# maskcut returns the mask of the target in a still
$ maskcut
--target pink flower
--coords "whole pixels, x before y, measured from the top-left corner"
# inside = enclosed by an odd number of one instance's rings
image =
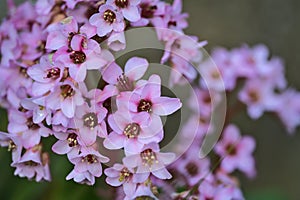
[[[156,0],[141,0],[139,7],[141,15],[141,19],[135,22],[132,22],[131,25],[134,26],[147,26],[153,19],[154,18],[162,15],[165,13],[165,9],[166,3],[162,1]]]
[[[47,128],[41,123],[35,124],[32,120],[32,115],[29,114],[31,113],[26,113],[15,110],[9,110],[9,120],[8,129],[9,133],[16,134],[20,135],[20,139],[22,143],[22,144],[26,149],[34,147],[34,146],[39,144],[42,136],[45,137],[49,136],[51,132],[51,130]]]
[[[52,147],[52,151],[56,153],[61,155],[64,154],[68,154],[68,157],[71,156],[78,154],[80,150],[80,145],[78,139],[78,132],[74,130],[70,129],[63,133],[64,132],[54,132],[54,136],[58,139],[59,139]]]
[[[175,112],[181,108],[182,104],[178,98],[162,97],[161,94],[161,81],[159,75],[152,75],[149,79],[148,83],[139,89],[132,92],[127,92],[123,94],[121,93],[117,98],[117,103],[118,109],[125,111],[129,109],[130,112],[136,114],[143,113],[144,112],[148,114],[149,118],[153,115],[165,116],[171,114]]]
[[[223,172],[224,171],[217,171],[216,175],[215,176],[215,180],[217,187],[216,196],[220,198],[221,199],[227,197],[232,197],[229,199],[233,199],[244,200],[244,198],[240,188],[239,187],[238,183],[233,177],[228,174]]]
[[[46,45],[46,49],[56,50],[62,47],[71,45],[70,44],[70,41],[74,35],[78,33],[78,24],[74,17],[68,17],[56,24],[51,25],[47,28],[49,33],[47,39]]]
[[[160,117],[158,116],[153,117],[149,125],[147,122],[147,115],[129,116],[121,111],[117,111],[117,112],[109,116],[108,121],[109,125],[113,131],[110,133],[104,141],[104,146],[109,149],[119,149],[124,147],[125,153],[126,155],[131,154],[135,154],[140,153],[146,143],[147,144],[154,142],[159,143],[163,137],[163,128]]]
[[[164,15],[163,13],[162,17],[157,17],[152,20],[152,24],[153,23],[155,27],[165,28],[169,28],[175,30],[181,31],[188,26],[186,19],[188,16],[188,14],[186,13],[182,13],[182,0],[175,0],[172,6],[170,5],[166,5],[165,8]]]
[[[141,176],[140,179],[141,182],[146,180],[149,176],[151,172],[154,176],[160,179],[170,179],[172,176],[168,171],[166,168],[167,165],[174,161],[175,157],[175,154],[171,153],[163,153],[159,152],[160,150],[157,144],[155,143],[150,143],[152,144],[145,145],[141,152],[138,154],[130,155],[123,158],[123,162],[126,167],[133,168],[137,167],[137,176]]]
[[[103,79],[108,83],[116,86],[116,87],[120,92],[127,91],[131,91],[135,89],[136,87],[136,81],[142,78],[143,74],[144,75],[148,68],[149,64],[147,60],[143,58],[135,57],[129,59],[126,63],[124,69],[124,73],[120,66],[113,62],[103,69],[102,76],[103,74]]]
[[[79,173],[83,173],[87,172],[91,174],[92,176],[99,177],[102,175],[102,167],[101,163],[105,163],[109,161],[109,158],[106,157],[102,155],[92,147],[87,147],[85,148],[81,148],[80,153],[71,157],[70,156],[70,161],[75,165],[74,170]]]
[[[106,181],[109,185],[116,187],[123,185],[123,189],[125,194],[128,196],[133,196],[137,186],[137,185],[138,184],[133,182],[134,176],[134,171],[132,168],[128,168],[125,166],[121,164],[115,163],[113,166],[104,170],[105,175],[107,176]]]
[[[287,81],[285,77],[285,72],[283,60],[277,57],[273,57],[267,64],[266,66],[267,70],[265,70],[265,73],[261,74],[261,78],[269,82],[276,88],[281,89],[285,89],[287,85]]]
[[[90,173],[88,171],[84,172],[79,172],[75,169],[74,169],[67,175],[66,180],[70,180],[72,179],[76,182],[81,184],[94,185],[95,183],[95,176],[94,176]]]
[[[297,91],[293,89],[287,89],[287,90],[277,96],[278,102],[279,102],[274,111],[275,111],[287,129],[289,133],[291,133],[295,131],[296,127],[300,125],[300,103],[299,105],[300,99],[300,93]]]
[[[10,85],[9,84],[10,78],[11,80],[13,70],[12,70],[9,68],[5,68],[1,67],[0,70],[1,68],[1,72],[2,78],[0,80],[0,103],[2,107],[3,107],[7,106],[5,105],[6,103],[5,104],[6,99],[7,91]]]
[[[79,130],[78,135],[80,139],[83,143],[84,145],[89,146],[95,143],[98,135],[100,137],[104,137],[107,135],[106,124],[104,120],[106,116],[107,112],[107,111],[104,107],[97,104],[93,104],[90,106],[86,103],[85,103],[81,106],[77,107],[73,123],[69,126]]]
[[[161,59],[161,63],[165,63],[170,60],[172,69],[171,73],[170,82],[170,86],[173,86],[175,84],[182,83],[186,78],[190,81],[194,80],[197,75],[196,70],[192,63],[197,63],[202,59],[202,54],[200,50],[206,43],[205,41],[201,42],[198,42],[198,38],[184,35],[182,32],[175,31],[165,28],[157,28],[156,31],[159,39],[165,43],[165,49],[163,57]]]
[[[31,21],[32,23],[37,18],[37,14],[34,8],[33,4],[27,1],[23,3],[15,9],[11,16],[13,17],[10,19],[10,23],[12,23],[18,30],[25,29],[30,29],[30,23],[27,23]]]
[[[52,9],[55,4],[55,0],[38,0],[35,5],[35,10],[36,10],[38,14],[48,15]]]
[[[42,27],[36,23],[34,23],[30,31],[25,31],[21,33],[20,34],[20,45],[24,47],[25,50],[22,51],[22,59],[27,60],[33,60],[37,59],[42,55],[44,54],[45,48],[44,49],[46,39],[46,35],[43,31],[43,27]]]
[[[138,6],[140,4],[141,0],[107,0],[106,4],[112,6],[122,13],[122,14],[128,21],[133,22],[140,20],[141,16]]]
[[[212,91],[206,90],[208,89],[203,89],[199,87],[195,87],[197,88],[193,88],[194,95],[189,98],[188,104],[189,108],[193,110],[196,114],[201,113],[198,115],[210,115],[218,104],[222,101],[221,96],[218,92]],[[196,107],[199,107],[197,110]]]
[[[0,131],[0,146],[3,147],[7,147],[9,152],[10,150],[12,153],[12,159],[13,163],[15,163],[19,161],[21,157],[23,147],[19,137],[15,134],[11,134],[5,133]]]
[[[87,87],[86,87],[85,83],[79,83],[79,88],[82,93],[83,97],[87,100],[85,101],[90,103],[90,105],[91,105],[103,107],[107,109],[108,113],[110,113],[112,112],[111,103],[106,103],[113,97],[119,93],[113,85],[107,85],[102,89],[104,90],[96,89],[92,89],[88,91]]]
[[[26,98],[31,92],[32,83],[33,83],[32,79],[27,75],[27,67],[20,65],[12,64],[10,68],[6,70],[8,71],[7,72],[3,71],[4,75],[3,79],[6,79],[7,88],[7,101],[15,108],[19,108],[20,104],[22,98]],[[9,73],[9,77],[5,78],[5,73]],[[1,71],[2,73],[2,68]]]
[[[18,40],[18,34],[15,26],[9,21],[4,21],[2,25],[1,23],[0,30],[0,44],[1,50],[0,48],[1,58],[1,66],[8,67],[10,66],[10,62],[19,58],[21,54],[21,48],[19,47]]]
[[[47,125],[51,125],[51,113],[50,109],[44,107],[44,102],[39,102],[40,99],[38,98],[32,98],[28,99],[24,99],[21,101],[21,105],[24,109],[32,111],[32,119],[33,123],[38,124],[44,121],[44,119],[47,124]]]
[[[64,66],[64,64],[60,62],[53,62],[52,59],[51,55],[46,55],[42,57],[41,57],[39,63],[34,65],[29,68],[28,67],[27,74],[35,81],[33,84],[32,88],[32,92],[35,96],[39,96],[44,94],[48,92],[49,91],[53,91],[53,90],[56,85],[63,77],[66,72]]]
[[[81,95],[80,91],[75,87],[71,81],[66,80],[65,82],[60,82],[56,87],[52,93],[45,97],[46,107],[49,107],[50,109],[57,110],[61,109],[63,113],[66,117],[70,118],[74,117],[76,107],[82,105],[84,102],[83,98]]]
[[[116,11],[115,10],[112,6],[106,4],[99,7],[99,13],[94,14],[90,17],[89,21],[92,25],[97,27],[97,34],[101,37],[105,36],[111,32],[111,31],[120,32],[124,30],[125,26],[125,25],[122,14]]]
[[[107,43],[108,47],[114,51],[118,51],[123,50],[126,48],[126,41],[124,32],[113,32],[109,37],[107,40]]]
[[[277,99],[275,94],[274,89],[270,83],[266,81],[256,80],[248,80],[245,85],[243,89],[239,92],[238,96],[239,100],[246,104],[248,113],[251,118],[256,119],[260,117],[263,113],[263,112],[267,110],[272,111],[276,107],[278,103],[278,99]]]
[[[235,125],[228,125],[224,130],[222,139],[217,143],[214,149],[217,154],[223,158],[221,164],[221,169],[229,173],[233,172],[236,168],[240,170],[250,177],[254,177],[256,173],[255,166],[255,162],[252,154],[255,148],[255,142],[253,138],[249,136],[245,136],[241,137],[239,130]]]
[[[47,30],[49,33],[47,39],[46,45],[46,49],[55,50],[57,50],[63,47],[71,47],[71,42],[72,38],[76,35],[80,35],[84,36],[87,40],[91,38],[95,35],[96,35],[96,29],[92,26],[88,24],[84,24],[79,29],[78,24],[78,23],[75,18],[75,16],[70,16],[57,23],[48,26]]]
[[[186,13],[182,13],[182,9],[183,5],[182,4],[182,0],[174,0],[173,3],[173,5],[171,6],[166,7],[166,11],[165,20],[168,21],[168,27],[172,29],[179,30],[180,30],[184,29],[188,27],[188,24],[186,19],[188,16],[188,14]]]
[[[81,6],[77,6],[73,9],[67,9],[66,11],[66,15],[74,17],[76,21],[80,24],[84,24],[84,26],[91,26],[88,21],[89,19],[87,17],[87,13],[91,5],[92,4],[86,3],[88,4],[85,3],[81,4],[79,5]],[[93,26],[94,30],[96,30],[95,26],[94,28]],[[90,13],[88,15],[89,16],[92,14]],[[95,34],[96,36],[96,31]]]
[[[179,141],[176,145],[174,149],[176,153],[180,154],[184,153],[189,149],[195,147],[197,148],[193,150],[199,153],[200,149],[199,149],[203,142],[204,135],[208,133],[207,132],[209,126],[210,116],[209,119],[203,116],[202,114],[199,116],[192,114],[190,115],[188,120],[184,123],[183,127],[178,132],[176,137],[179,137]]]
[[[204,179],[200,185],[199,184],[198,190],[200,194],[199,195],[199,199],[201,200],[205,200],[210,198],[214,198],[215,197],[216,189],[214,183],[213,185],[213,180],[210,180]]]
[[[139,184],[133,196],[131,197],[132,196],[127,196],[123,199],[125,200],[129,200],[133,198],[135,199],[144,198],[149,198],[154,200],[158,200],[158,199],[154,194],[152,190],[152,186],[151,182],[146,181],[142,184]]]
[[[266,46],[262,45],[258,45],[251,48],[246,45],[245,45],[240,48],[236,49],[232,51],[232,60],[236,66],[242,66],[244,67],[239,67],[239,71],[240,75],[244,77],[253,78],[258,74],[264,73],[265,70],[269,70],[266,67],[267,61],[268,63],[269,52]]]
[[[227,51],[226,49],[222,48],[217,48],[212,51],[212,61],[209,62],[215,62],[216,65],[220,71],[222,78],[224,82],[225,89],[230,91],[234,89],[236,85],[237,78],[238,79],[241,74],[239,73],[241,69],[240,64],[236,63],[234,63],[233,58],[233,52],[231,51]]]
[[[195,156],[195,152],[196,153],[200,152],[197,148],[198,151],[189,151],[185,154],[187,155],[181,159],[176,161],[175,166],[178,171],[185,177],[185,179],[190,186],[193,186],[200,182],[201,178],[202,179],[209,174],[210,170],[210,163],[208,159],[207,158],[201,159],[200,158]]]
[[[63,113],[62,110],[58,110],[53,112],[52,122],[51,122],[53,130],[57,132],[64,130],[66,130],[68,126],[69,122],[70,124],[71,119],[67,118]]]
[[[69,48],[66,46],[62,47],[56,51],[53,57],[53,60],[63,62],[65,66],[68,66],[70,76],[75,80],[79,82],[83,82],[86,76],[87,70],[94,70],[102,68],[107,62],[104,57],[102,57],[101,53],[101,49],[98,43],[91,39],[86,38],[86,36],[81,34],[77,34],[72,37]]]
[[[38,182],[42,180],[43,179],[48,181],[52,180],[51,179],[49,171],[49,167],[47,163],[49,162],[47,158],[48,158],[46,154],[41,155],[41,146],[35,146],[34,148],[28,149],[18,162],[12,164],[13,167],[17,167],[14,173],[15,175],[19,175],[21,177],[26,177],[29,179],[36,178],[34,179]]]
[[[281,59],[275,57],[270,60],[268,59],[269,53],[267,47],[263,45],[257,45],[252,48],[245,45],[240,48],[236,48],[230,51],[223,48],[216,48],[212,53],[212,58],[218,67],[221,73],[226,89],[230,90],[234,89],[237,79],[241,77],[245,77],[251,79],[260,79],[268,82],[274,86],[281,89],[286,87],[286,81],[284,75],[284,68]]]
[[[199,197],[199,200],[213,199],[218,200],[230,200],[234,199],[239,200],[244,200],[244,198],[241,193],[241,191],[236,187],[238,186],[231,184],[233,183],[221,183],[217,184],[216,185],[215,180],[204,180],[200,185],[198,188],[199,194],[198,199]]]
[[[198,68],[201,76],[202,77],[200,80],[200,85],[204,88],[206,88],[211,89],[216,91],[221,92],[225,91],[226,87],[230,87],[228,86],[226,86],[226,84],[223,79],[222,74],[218,67],[210,60],[207,60],[200,64]]]

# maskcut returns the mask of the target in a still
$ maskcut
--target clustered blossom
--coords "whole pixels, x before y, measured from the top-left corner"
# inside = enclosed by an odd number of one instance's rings
[[[255,140],[250,136],[242,136],[237,126],[230,124],[231,112],[235,109],[229,109],[224,130],[221,137],[208,157],[201,159],[196,156],[204,139],[215,127],[210,123],[214,110],[223,99],[220,93],[223,87],[229,93],[235,89],[241,79],[244,85],[238,94],[238,100],[246,105],[249,116],[253,119],[260,117],[265,110],[276,113],[291,133],[300,123],[299,93],[293,89],[286,89],[286,81],[283,74],[283,62],[278,58],[269,59],[268,49],[261,44],[252,48],[245,46],[230,51],[220,48],[213,51],[212,57],[218,68],[215,68],[209,60],[203,62],[200,49],[206,42],[199,42],[199,38],[185,35],[184,30],[188,25],[187,21],[188,13],[182,13],[182,0],[174,0],[172,4],[159,0],[109,0],[105,1],[85,0],[38,0],[35,5],[26,2],[17,7],[12,1],[8,1],[9,15],[0,26],[0,105],[7,110],[9,123],[6,132],[0,132],[0,145],[12,153],[12,165],[15,169],[15,175],[38,181],[51,181],[49,155],[43,148],[44,139],[51,137],[57,140],[52,146],[52,151],[60,155],[65,155],[75,168],[65,177],[78,183],[91,185],[95,184],[95,179],[105,175],[107,184],[116,187],[117,198],[129,200],[134,199],[244,199],[238,183],[232,174],[237,169],[251,178],[256,174],[254,156]],[[185,84],[186,80],[193,86],[195,97],[186,102],[191,113],[180,134],[181,142],[173,152],[163,152],[161,144],[166,134],[162,118],[179,111],[183,106],[182,99],[165,96],[162,90],[162,77],[156,74],[145,75],[151,66],[146,58],[133,56],[122,67],[115,59],[115,53],[126,48],[125,30],[144,26],[153,27],[156,32],[158,40],[164,45],[164,53],[161,59],[161,64],[170,64],[171,71],[169,85]],[[104,155],[104,148],[109,151],[118,150],[123,156],[120,163],[115,162],[111,167],[104,167],[104,163],[114,160],[115,154]],[[96,88],[89,89],[89,73],[99,73],[102,77]],[[183,155],[176,159],[176,153],[184,146],[183,142],[191,142]],[[217,157],[221,162],[216,166],[211,156]],[[202,78],[197,75],[197,70],[201,73]]]
[[[270,53],[266,46],[261,44],[255,46],[252,48],[246,45],[231,50],[227,50],[223,48],[217,48],[212,51],[212,59],[220,71],[215,71],[214,64],[208,60],[198,67],[199,69],[206,78],[200,81],[201,85],[212,89],[218,91],[224,87],[229,92],[242,85],[242,87],[237,96],[239,102],[246,105],[248,115],[253,119],[257,119],[262,116],[264,112],[271,112],[275,114],[279,117],[290,133],[294,131],[296,127],[300,125],[299,117],[300,113],[299,104],[295,103],[299,101],[299,93],[295,89],[287,87],[287,82],[284,75],[284,63],[279,57],[270,57]]]

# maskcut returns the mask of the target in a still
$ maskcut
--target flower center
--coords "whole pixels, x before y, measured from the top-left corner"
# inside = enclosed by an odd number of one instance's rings
[[[40,52],[44,52],[45,50],[46,42],[44,41],[40,41],[38,42],[39,44],[36,48],[36,50]]]
[[[89,164],[97,163],[98,161],[96,157],[94,155],[88,154],[88,155],[82,158],[82,162],[87,162]]]
[[[105,11],[103,17],[106,22],[112,24],[116,19],[116,15],[113,11],[108,9],[108,10]]]
[[[252,102],[258,102],[260,98],[258,93],[256,91],[252,90],[253,91],[249,91],[248,94],[249,97]]]
[[[28,78],[29,77],[27,73],[27,69],[22,67],[21,66],[19,70],[22,75],[26,78]]]
[[[48,78],[57,79],[60,75],[60,69],[58,68],[51,68],[53,69],[48,69],[47,72],[46,78]]]
[[[144,112],[142,111],[148,112],[148,113],[152,111],[152,103],[150,101],[142,99],[143,100],[140,100],[138,107],[138,112]]]
[[[18,111],[23,112],[27,112],[28,110],[21,106],[18,108]]]
[[[8,151],[14,151],[16,148],[17,147],[15,143],[11,140],[10,140],[8,144]]]
[[[203,102],[206,104],[211,104],[211,99],[209,95],[208,94],[204,96],[206,97],[203,98]]]
[[[168,26],[177,26],[177,22],[175,21],[169,21],[168,24]]]
[[[199,123],[202,125],[204,125],[208,123],[209,122],[207,118],[208,117],[203,116],[200,116],[199,119]]]
[[[147,149],[142,152],[140,154],[142,161],[143,165],[148,166],[153,166],[151,165],[155,162],[156,163],[158,163],[158,160],[157,160],[155,152],[152,151],[152,149]]]
[[[69,147],[73,147],[77,146],[78,142],[77,139],[77,135],[75,133],[71,133],[70,135],[69,133],[67,140]]]
[[[190,175],[192,176],[196,176],[198,173],[198,167],[195,163],[191,162],[189,162],[185,167],[185,168]]]
[[[124,75],[119,76],[117,80],[118,81],[117,85],[117,89],[118,88],[120,92],[127,91],[132,91],[134,88],[133,82],[128,79],[128,77],[123,74]]]
[[[92,129],[98,125],[98,118],[96,114],[94,113],[88,113],[84,115],[83,118],[84,126],[88,127],[88,128]]]
[[[74,64],[81,64],[85,62],[86,58],[86,56],[84,52],[80,51],[72,51],[69,57],[70,57],[71,61],[72,60]]]
[[[24,162],[24,165],[32,167],[35,167],[39,165],[39,164],[35,162],[30,160],[31,161],[28,161]]]
[[[123,132],[125,136],[126,135],[129,138],[135,138],[139,135],[140,131],[140,126],[136,123],[130,123],[132,124],[128,124],[125,128]]]
[[[34,123],[33,120],[33,119],[31,116],[29,119],[28,117],[26,124],[29,129],[34,130],[36,130],[41,127],[39,125]]]
[[[120,173],[119,176],[119,182],[122,182],[128,180],[128,178],[133,174],[127,169],[129,168],[124,167]]]
[[[60,86],[61,91],[61,95],[65,98],[74,96],[75,94],[75,92],[73,88],[69,85],[64,85]]]
[[[255,65],[256,63],[255,59],[251,56],[249,56],[246,60],[246,62],[250,65]]]
[[[154,14],[154,13],[157,9],[157,6],[153,5],[155,6],[151,6],[150,4],[146,3],[142,3],[140,6],[142,10],[141,13],[142,18],[153,18]]]
[[[226,147],[226,151],[228,155],[232,155],[233,156],[234,154],[235,156],[237,152],[236,147],[236,146],[232,144],[228,144]]]
[[[116,6],[120,8],[124,8],[128,6],[129,4],[128,0],[115,0],[115,2]]]
[[[214,79],[220,79],[221,76],[219,72],[218,71],[214,71],[211,73],[211,77]]]

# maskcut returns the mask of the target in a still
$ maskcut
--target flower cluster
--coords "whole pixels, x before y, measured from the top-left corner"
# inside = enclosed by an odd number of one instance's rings
[[[214,63],[208,60],[200,66],[201,75],[202,74],[208,78],[205,81],[201,80],[200,84],[211,88],[217,91],[225,87],[226,91],[231,92],[240,86],[242,87],[237,96],[238,101],[246,106],[248,115],[255,120],[262,116],[264,112],[270,112],[276,114],[282,121],[286,128],[290,133],[294,132],[296,127],[300,125],[299,117],[300,113],[299,105],[295,102],[299,102],[299,97],[300,93],[294,89],[287,86],[287,81],[284,75],[284,63],[279,57],[273,57],[269,59],[270,55],[269,51],[266,46],[260,44],[255,46],[252,48],[246,45],[231,50],[227,50],[223,48],[218,48],[214,49],[211,55]],[[215,63],[218,67],[219,71],[215,71],[214,65]]]
[[[165,7],[159,12],[154,1],[127,0],[105,1],[101,2],[91,1],[76,1],[72,0],[58,1],[39,0],[34,6],[28,2],[17,7],[10,0],[9,9],[10,13],[6,20],[2,23],[0,35],[1,53],[1,105],[6,108],[9,118],[8,133],[0,132],[1,146],[5,146],[12,152],[13,162],[11,166],[16,168],[15,175],[39,181],[43,179],[50,181],[49,158],[48,154],[43,147],[44,138],[54,137],[58,140],[52,145],[52,151],[58,154],[67,155],[69,161],[74,165],[74,169],[67,175],[66,179],[90,185],[95,184],[95,179],[103,174],[102,164],[107,162],[115,155],[105,156],[100,152],[101,148],[124,151],[125,155],[121,164],[115,163],[112,167],[105,170],[107,177],[107,183],[114,186],[124,185],[124,191],[129,199],[133,195],[139,196],[140,187],[150,180],[151,176],[161,179],[170,179],[172,176],[166,168],[175,158],[175,153],[161,153],[159,144],[164,137],[163,123],[160,116],[167,116],[179,110],[182,105],[180,99],[161,95],[161,79],[159,75],[153,74],[147,79],[142,79],[149,66],[148,60],[141,57],[131,57],[122,68],[117,64],[113,53],[124,49],[126,45],[124,30],[138,26],[150,25],[155,17],[164,18],[169,15],[163,11],[175,6],[160,2]],[[88,89],[87,79],[89,71],[99,72],[104,82],[98,88]]]
[[[194,89],[196,96],[188,101],[188,105],[192,111],[191,116],[182,129],[180,136],[180,141],[193,141],[180,159],[176,160],[170,167],[171,172],[176,175],[176,182],[171,181],[167,183],[158,181],[157,185],[169,189],[165,194],[164,198],[191,199],[244,199],[236,178],[230,174],[237,170],[245,174],[247,177],[252,178],[256,176],[255,162],[252,154],[255,149],[255,140],[250,136],[241,136],[239,128],[231,122],[235,115],[241,112],[245,111],[251,119],[255,120],[263,115],[264,112],[269,112],[278,116],[282,121],[288,132],[292,133],[296,127],[300,125],[299,118],[300,111],[297,102],[299,102],[299,92],[291,88],[287,88],[287,82],[284,75],[284,66],[282,60],[277,57],[270,58],[267,47],[263,45],[257,45],[251,48],[245,44],[244,46],[230,50],[223,48],[215,48],[212,52],[211,57],[203,61],[198,67],[201,77],[197,85]],[[217,113],[217,108],[224,99],[223,92],[229,95],[229,99],[235,99],[234,102],[229,101],[227,104],[227,112],[225,118],[225,127],[221,134],[221,138],[213,147],[211,154],[206,158],[195,160],[194,155],[201,152],[201,148],[207,136],[214,134],[218,125],[212,122],[213,115]],[[181,142],[176,149],[180,149],[183,142]]]
[[[280,117],[289,131],[293,131],[300,122],[299,94],[293,89],[286,89],[286,82],[283,74],[284,66],[279,58],[268,59],[268,50],[262,45],[251,48],[246,46],[230,51],[219,48],[211,54],[218,68],[209,60],[203,62],[201,49],[207,42],[199,42],[198,38],[186,36],[183,31],[188,25],[186,19],[188,15],[182,12],[182,0],[174,0],[172,4],[157,0],[38,0],[34,5],[28,2],[16,6],[12,1],[8,1],[9,15],[0,26],[0,105],[7,110],[9,122],[6,132],[0,132],[0,145],[12,152],[12,167],[16,168],[15,175],[38,181],[44,180],[51,181],[49,151],[42,147],[48,137],[57,139],[50,149],[55,153],[66,156],[74,166],[73,170],[67,175],[65,179],[90,185],[95,184],[95,178],[105,175],[107,184],[117,188],[118,199],[244,199],[238,183],[231,173],[238,169],[249,177],[254,177],[256,173],[253,155],[255,140],[249,136],[241,136],[238,127],[230,122],[232,109],[229,109],[221,139],[214,147],[211,155],[201,160],[198,156],[201,145],[214,128],[211,119],[216,108],[224,100],[221,94],[223,89],[228,93],[237,88],[239,78],[245,84],[238,95],[238,100],[245,104],[250,117],[256,119],[262,115],[264,111],[272,111]],[[170,68],[169,87],[190,83],[195,95],[186,102],[182,99],[165,95],[162,90],[162,77],[156,73],[147,74],[151,66],[148,60],[140,56],[130,57],[124,65],[118,65],[116,54],[127,48],[125,31],[137,27],[152,27],[156,31],[157,39],[164,45],[164,52],[159,64],[168,64]],[[172,152],[163,152],[161,143],[167,136],[162,118],[181,110],[185,106],[191,110],[189,118],[180,131],[180,142]],[[90,73],[99,74],[101,78],[95,88],[90,88]],[[111,167],[103,166],[109,162]],[[115,161],[117,157],[121,157],[120,161]]]

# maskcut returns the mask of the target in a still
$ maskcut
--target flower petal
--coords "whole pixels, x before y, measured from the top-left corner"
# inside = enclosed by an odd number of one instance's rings
[[[152,171],[152,173],[153,175],[160,179],[171,179],[172,177],[172,176],[165,167],[154,171]]]
[[[110,64],[105,68],[104,69],[102,73],[103,77],[104,80],[108,83],[112,84],[116,84],[117,82],[118,77],[122,75],[123,72],[119,65],[118,65],[114,62],[113,62]]]
[[[149,65],[148,61],[146,59],[137,57],[133,57],[126,62],[124,72],[125,70],[125,75],[131,80],[137,80],[141,78],[145,73]]]
[[[79,136],[81,141],[87,146],[89,146],[95,143],[97,136],[97,132],[95,131],[91,131],[84,128],[82,128],[79,132]]]
[[[71,147],[70,147],[66,141],[58,140],[52,147],[52,151],[56,153],[61,155],[66,154],[73,148]]]
[[[118,134],[114,132],[111,132],[104,141],[103,144],[107,149],[120,149],[124,147],[124,139],[125,139],[123,135]]]
[[[163,97],[159,97],[152,100],[153,105],[152,106],[153,112],[158,115],[163,115],[161,116],[169,115],[175,112],[182,107],[182,102],[181,104],[180,99],[176,98]]]
[[[141,17],[138,9],[136,6],[131,6],[127,7],[128,8],[122,10],[122,13],[125,19],[126,18],[128,21],[135,22],[137,21],[140,20]]]

